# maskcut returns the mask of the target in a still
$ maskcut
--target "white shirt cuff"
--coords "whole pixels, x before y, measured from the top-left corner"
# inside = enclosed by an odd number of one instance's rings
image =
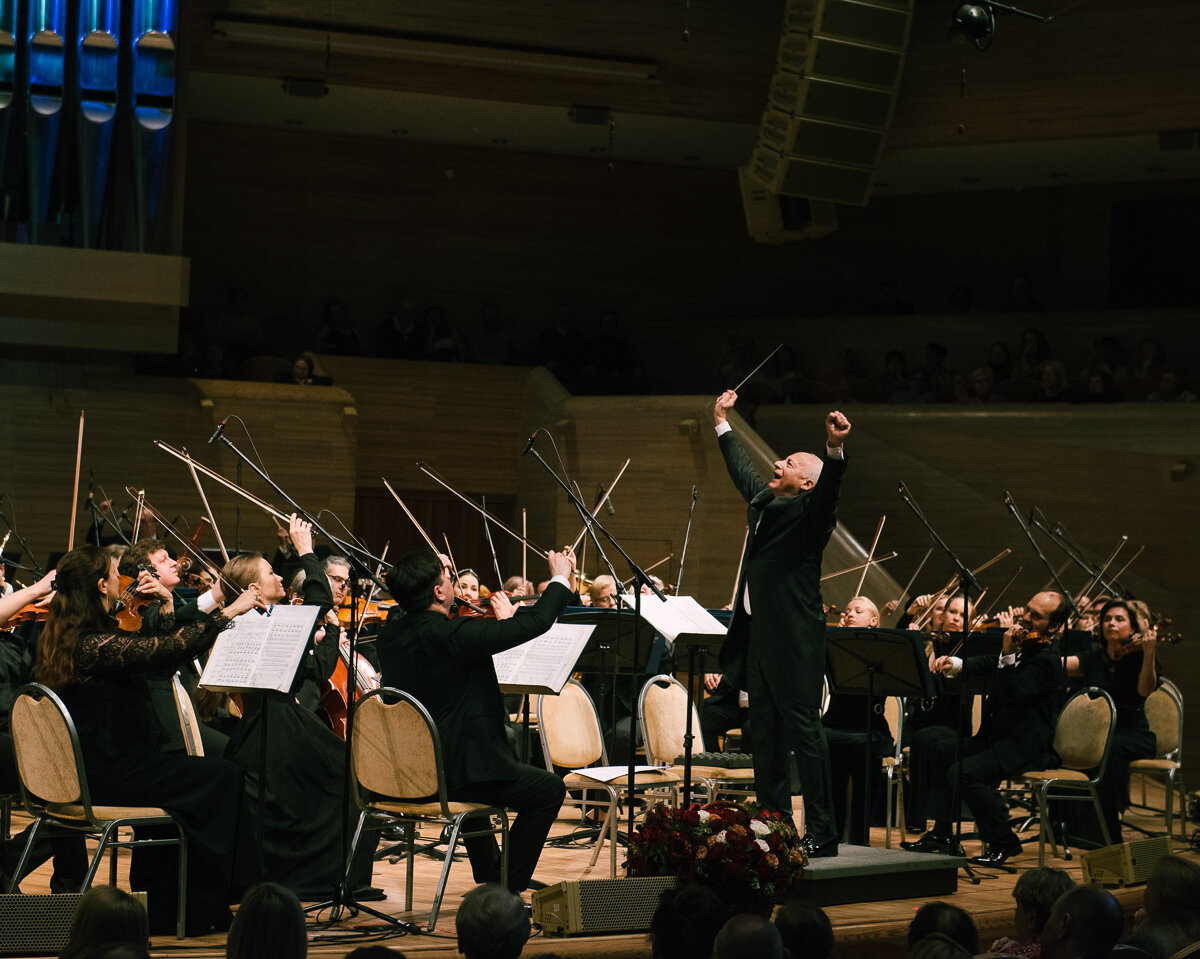
[[[571,586],[569,581],[566,577],[562,576],[554,576],[551,580],[552,583],[559,583],[566,587],[570,590]]]
[[[1007,654],[1000,654],[998,661],[998,668],[1002,668],[1010,666],[1015,666],[1017,663],[1017,657],[1016,653],[1011,653]]]
[[[950,668],[944,674],[951,678],[958,676],[961,672],[963,667],[963,661],[960,657],[950,656]]]
[[[203,613],[208,614],[219,607],[213,595],[213,591],[210,589],[201,594],[196,600],[198,609]]]
[[[827,457],[833,459],[844,459],[844,451],[842,446],[831,446],[827,444],[826,449]]]
[[[727,421],[723,421],[715,426],[716,435],[719,437],[732,430],[732,426]]]

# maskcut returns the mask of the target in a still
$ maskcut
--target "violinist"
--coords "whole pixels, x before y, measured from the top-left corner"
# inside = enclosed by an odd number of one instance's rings
[[[136,590],[162,601],[154,634],[119,631],[112,616],[121,588],[116,560],[99,547],[87,546],[68,552],[57,564],[55,592],[39,642],[34,679],[57,692],[67,706],[77,729],[93,802],[112,805],[162,807],[181,825],[187,837],[188,891],[186,926],[189,935],[203,935],[215,926],[227,929],[231,918],[227,905],[254,879],[242,770],[222,758],[165,754],[160,751],[159,729],[146,685],[146,673],[174,668],[207,650],[234,618],[264,605],[256,591],[246,591],[220,613],[183,624],[176,621],[170,590],[145,570],[139,574]],[[151,931],[157,935],[175,929],[176,848],[134,848],[130,877],[133,887],[155,890],[148,903]]]
[[[471,604],[478,606],[480,602],[480,580],[478,574],[473,569],[463,569],[456,572],[455,593],[461,599]]]
[[[121,554],[118,567],[121,575],[136,580],[142,567],[152,569],[151,574],[166,591],[170,601],[169,605],[159,597],[140,611],[142,620],[138,630],[145,635],[156,634],[158,617],[171,613],[177,624],[193,623],[218,610],[222,595],[211,588],[194,600],[182,603],[177,602],[174,591],[180,584],[178,563],[158,539],[140,539]],[[163,736],[161,748],[166,752],[186,753],[186,746],[179,722],[172,679],[177,668],[189,696],[195,696],[198,676],[191,663],[185,662],[168,670],[148,673],[146,679],[150,697]],[[228,736],[203,722],[199,731],[206,756],[221,756],[228,742]]]
[[[447,790],[450,800],[493,804],[517,810],[510,830],[508,884],[516,892],[529,888],[545,839],[566,794],[562,779],[554,773],[521,764],[514,758],[506,734],[506,713],[491,656],[546,632],[571,599],[575,561],[572,551],[548,553],[551,583],[539,601],[519,617],[512,616],[513,606],[501,592],[492,597],[497,619],[451,617],[455,594],[448,558],[426,549],[405,554],[386,576],[388,590],[407,615],[388,619],[379,640],[384,684],[410,691],[431,712],[442,739]],[[467,838],[466,843],[475,882],[496,882],[500,875],[500,857],[493,836]]]
[[[1056,644],[1066,623],[1069,607],[1062,593],[1046,591],[1032,597],[1019,621],[1005,631],[1001,654],[969,657],[941,656],[934,661],[934,670],[948,677],[978,677],[988,681],[980,730],[964,744],[962,763],[954,763],[955,741],[938,743],[933,761],[947,773],[940,780],[935,777],[927,799],[935,826],[918,841],[901,845],[911,851],[955,854],[958,850],[952,834],[953,802],[956,780],[961,783],[961,797],[968,807],[984,845],[983,853],[969,861],[980,866],[1002,865],[1021,851],[1022,844],[1009,825],[1007,810],[995,787],[1004,779],[1053,762],[1052,745],[1062,671]]]
[[[300,899],[322,899],[342,877],[342,806],[345,745],[316,714],[317,680],[333,671],[327,650],[336,655],[336,643],[325,639],[324,614],[332,608],[333,593],[321,561],[312,550],[312,525],[293,514],[289,519],[289,535],[306,573],[302,586],[304,602],[320,608],[308,652],[297,673],[291,694],[242,695],[244,716],[227,749],[226,756],[245,769],[253,806],[257,803],[264,710],[270,710],[266,724],[268,736],[262,878],[288,886]],[[233,557],[222,570],[224,579],[239,589],[256,592],[267,605],[284,602],[283,581],[261,554],[246,554]],[[350,878],[357,901],[382,898],[380,891],[369,889],[374,842],[362,842]],[[348,809],[348,828],[352,829],[357,815]]]
[[[1136,759],[1154,758],[1157,743],[1144,711],[1145,698],[1159,686],[1159,672],[1157,660],[1158,634],[1145,605],[1139,602],[1111,599],[1100,608],[1092,650],[1066,658],[1067,676],[1081,678],[1083,686],[1097,686],[1111,694],[1117,709],[1116,725],[1105,771],[1097,786],[1100,803],[1112,843],[1121,842],[1121,814],[1128,805],[1129,763]],[[1086,817],[1067,816],[1075,838],[1101,845],[1102,839],[1088,807],[1073,802],[1071,812],[1086,812]]]

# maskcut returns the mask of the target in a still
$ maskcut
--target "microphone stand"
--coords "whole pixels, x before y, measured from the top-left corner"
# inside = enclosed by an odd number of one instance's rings
[[[978,583],[974,574],[960,559],[936,531],[912,497],[903,481],[899,483],[899,494],[929,534],[934,544],[941,548],[956,570],[964,597],[963,612],[962,641],[961,645],[965,645],[970,633],[971,615],[970,595],[972,586],[978,588]],[[969,696],[961,695],[955,749],[956,773],[952,798],[952,814],[954,822],[954,840],[956,853],[962,856],[961,836],[962,830],[961,799],[963,771],[962,767],[968,711]],[[981,880],[975,873],[964,855],[963,868],[971,884],[979,884]]]
[[[1,512],[0,514],[0,520],[3,520],[5,524],[18,541],[23,551],[23,555],[27,557],[33,568],[16,563],[8,560],[14,567],[34,573],[39,578],[45,574],[46,570],[39,565],[34,558],[26,540]]]
[[[304,912],[319,912],[327,908],[331,910],[329,922],[340,921],[344,913],[352,917],[363,911],[405,932],[419,932],[419,927],[357,902],[345,879],[349,869],[349,836],[347,830],[351,776],[351,749],[354,711],[353,702],[357,695],[356,622],[358,600],[361,587],[360,578],[370,580],[382,591],[386,588],[372,568],[366,565],[361,558],[365,551],[330,534],[320,522],[305,511],[254,462],[241,452],[219,429],[212,439],[220,439],[239,459],[239,474],[243,462],[250,466],[297,514],[306,518],[317,531],[341,549],[351,566],[351,620],[348,627],[350,665],[347,671],[347,695],[346,740],[341,797],[342,863],[347,864],[335,886],[329,900],[305,907]],[[262,710],[263,727],[262,746],[264,767],[259,797],[260,807],[265,795],[265,757],[267,737],[267,714],[268,696],[264,695]],[[265,829],[260,813],[260,836]],[[340,637],[334,637],[335,648],[340,642]],[[381,566],[383,561],[371,556]]]
[[[666,601],[664,593],[653,582],[645,571],[635,563],[619,542],[604,526],[587,512],[586,508],[570,487],[554,470],[534,447],[531,439],[527,452],[532,451],[538,460],[559,486],[563,489],[571,503],[585,520],[596,546],[600,550],[596,529],[604,536],[628,564],[635,585],[634,600],[635,619],[633,629],[634,641],[633,652],[634,668],[630,675],[631,701],[636,703],[637,696],[638,666],[640,659],[641,587],[646,584],[661,600]],[[636,753],[636,738],[635,727],[632,714],[628,748],[627,793],[627,841],[631,841],[633,832]],[[614,583],[621,581],[613,574]],[[618,601],[618,616],[621,604]]]

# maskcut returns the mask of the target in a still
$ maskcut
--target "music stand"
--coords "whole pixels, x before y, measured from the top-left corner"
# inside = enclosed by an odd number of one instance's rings
[[[725,639],[725,634],[682,633],[675,638],[675,647],[686,646],[688,653],[688,680],[686,688],[687,707],[684,743],[683,792],[683,809],[688,808],[691,804],[691,760],[694,740],[693,727],[694,691],[696,656],[700,655],[702,665],[704,655],[708,650],[720,647]]]
[[[826,646],[831,692],[865,694],[866,740],[862,797],[864,823],[870,824],[871,738],[872,701],[875,695],[933,697],[935,689],[924,648],[924,634],[917,631],[874,628],[831,628],[826,629]]]

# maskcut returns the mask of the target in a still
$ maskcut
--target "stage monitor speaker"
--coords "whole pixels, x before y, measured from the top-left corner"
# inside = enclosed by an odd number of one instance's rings
[[[62,893],[50,895],[0,894],[0,956],[30,956],[59,954],[68,941],[71,925],[83,894]],[[133,892],[132,896],[146,906],[146,892]]]
[[[819,238],[837,229],[836,207],[832,203],[795,196],[785,196],[768,190],[751,175],[745,166],[739,169],[739,181],[748,233],[757,243],[778,244],[789,241]]]
[[[1158,861],[1171,853],[1170,837],[1160,836],[1120,843],[1080,853],[1082,877],[1085,882],[1121,885],[1143,883],[1148,879]]]
[[[544,935],[550,936],[647,931],[662,892],[675,887],[678,881],[673,877],[634,878],[564,881],[534,892],[531,897],[532,921],[541,925]]]

